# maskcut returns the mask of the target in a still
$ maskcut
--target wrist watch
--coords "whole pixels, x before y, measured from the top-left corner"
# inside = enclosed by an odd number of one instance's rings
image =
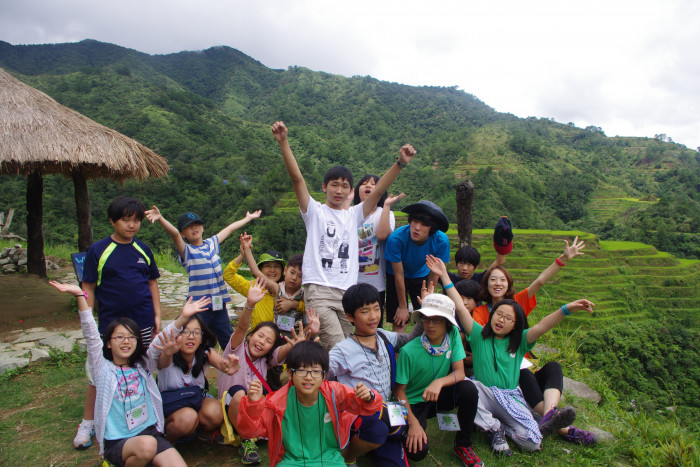
[[[399,160],[398,158],[396,164],[402,169],[406,167],[408,164],[404,162],[401,162],[400,158]]]

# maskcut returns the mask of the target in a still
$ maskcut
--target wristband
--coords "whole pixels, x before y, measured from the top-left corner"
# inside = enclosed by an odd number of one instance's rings
[[[571,312],[567,307],[566,305],[562,305],[560,309],[561,313],[565,316],[569,316],[571,313]]]
[[[398,167],[402,169],[406,167],[408,164],[404,162],[400,162],[402,161],[399,159],[397,159],[396,163],[398,166]]]
[[[252,307],[248,307],[246,304],[243,308],[246,310],[252,310],[250,311],[254,310],[254,306]]]
[[[443,285],[443,290],[445,290],[445,291],[453,287],[454,287],[454,283],[451,283],[447,285]]]
[[[565,265],[564,261],[563,263],[558,257],[555,260],[556,264],[561,267],[564,267]]]
[[[370,402],[374,401],[375,397],[374,391],[370,389],[370,398],[369,402]]]
[[[88,293],[86,291],[82,291],[81,294],[75,295],[76,298],[78,298],[82,296],[84,296],[87,301],[88,297]]]

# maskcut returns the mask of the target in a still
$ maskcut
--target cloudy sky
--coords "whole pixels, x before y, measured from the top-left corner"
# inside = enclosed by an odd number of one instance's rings
[[[235,48],[274,69],[296,65],[346,76],[369,75],[379,79],[413,85],[457,86],[498,110],[522,117],[545,117],[580,126],[600,126],[608,136],[651,136],[662,133],[691,148],[700,147],[700,61],[695,48],[700,41],[700,2],[691,0],[470,0],[448,1],[385,0],[342,2],[332,0],[252,1],[230,0],[122,0],[114,2],[87,0],[0,0],[0,40],[18,44],[73,42],[89,38],[124,46],[154,55],[226,45]]]

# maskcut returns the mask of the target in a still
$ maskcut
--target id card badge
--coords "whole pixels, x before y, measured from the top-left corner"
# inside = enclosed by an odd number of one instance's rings
[[[147,421],[149,417],[148,416],[147,404],[145,402],[131,409],[126,411],[126,420],[128,429],[131,430],[141,425]]]
[[[406,420],[404,417],[404,407],[398,403],[394,402],[387,402],[387,411],[390,425],[393,427],[397,426],[406,425]]]
[[[288,332],[292,331],[295,322],[294,317],[283,315],[278,315],[276,324],[280,330]]]
[[[448,413],[437,413],[437,418],[438,422],[439,430],[444,431],[460,431],[460,425],[456,414]]]
[[[213,311],[219,311],[223,309],[223,300],[221,296],[212,296],[212,301],[211,303]]]

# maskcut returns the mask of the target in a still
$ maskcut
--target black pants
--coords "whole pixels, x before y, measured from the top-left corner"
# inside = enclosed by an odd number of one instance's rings
[[[394,274],[386,273],[386,323],[392,323],[399,304]],[[404,278],[404,284],[406,292],[409,297],[414,310],[418,310],[420,306],[418,299],[420,297],[423,280],[427,281],[428,276],[418,278]]]
[[[472,434],[478,402],[478,391],[472,381],[464,380],[453,386],[443,387],[436,402],[424,402],[411,404],[411,410],[425,431],[427,419],[435,417],[438,411],[448,411],[457,407],[457,417],[461,428],[455,435],[455,446],[470,447],[472,443]],[[406,450],[406,454],[409,459],[419,461],[425,458],[428,452],[428,443],[424,443],[422,449],[414,454]]]
[[[563,375],[561,365],[556,362],[549,362],[534,373],[528,369],[522,369],[520,372],[519,385],[526,401],[532,409],[538,404],[544,400],[544,391],[551,388],[557,389],[562,393],[563,387]]]

